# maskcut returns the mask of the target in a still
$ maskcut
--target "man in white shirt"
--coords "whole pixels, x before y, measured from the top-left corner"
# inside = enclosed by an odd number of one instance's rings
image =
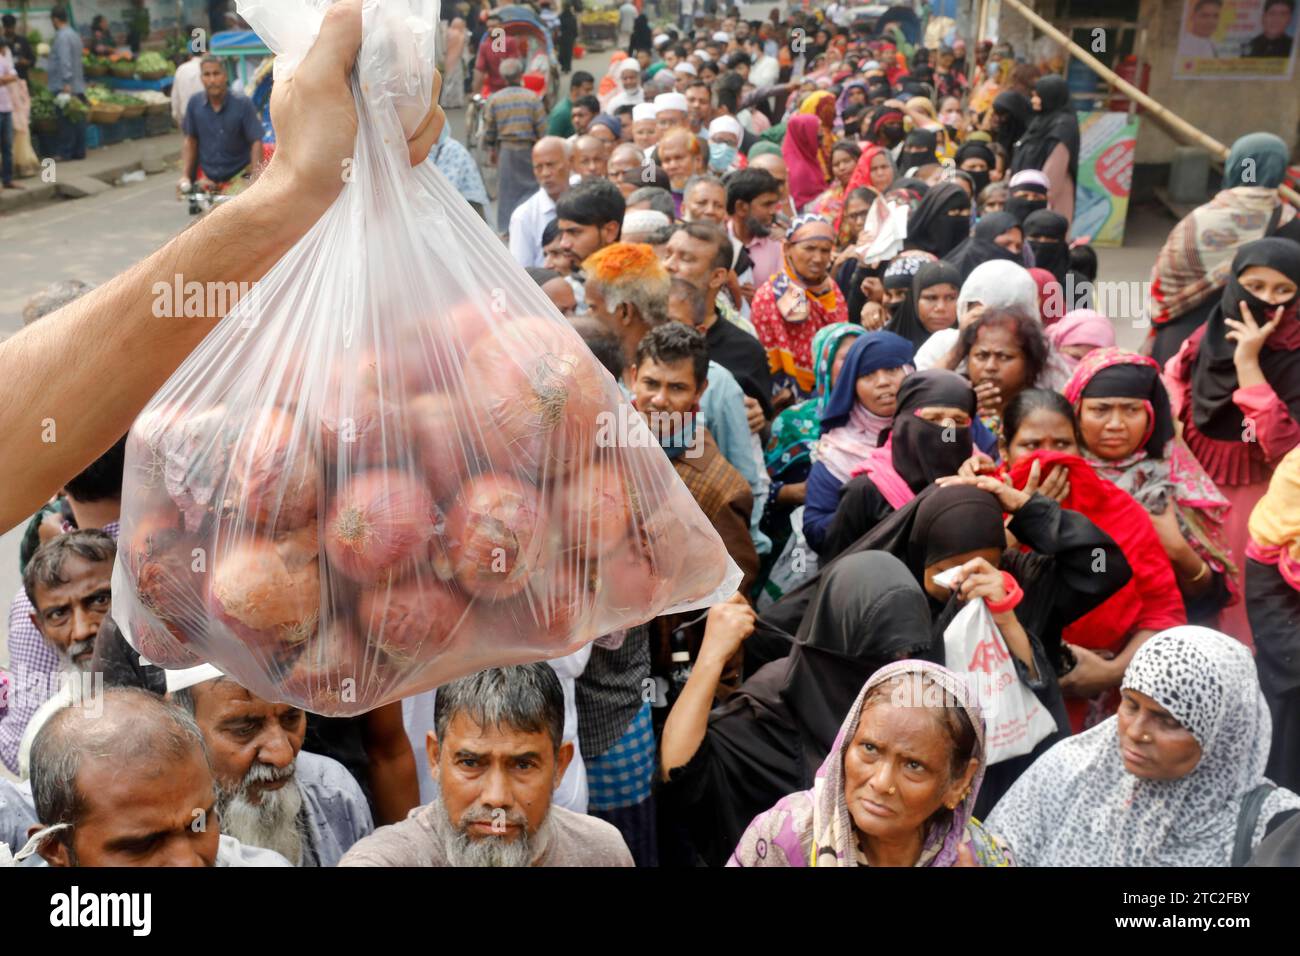
[[[543,266],[542,235],[548,223],[554,218],[556,200],[568,190],[570,182],[572,146],[560,137],[548,136],[539,140],[532,149],[533,172],[540,188],[514,210],[509,221],[509,248],[516,261],[524,268]]]
[[[780,65],[776,57],[767,54],[764,41],[759,35],[753,35],[746,39],[746,49],[751,59],[748,78],[748,82],[758,89],[774,85],[779,81]]]
[[[676,92],[684,94],[687,87],[699,76],[695,65],[683,59],[673,67],[673,71]]]
[[[198,93],[204,92],[204,86],[201,77],[201,56],[192,54],[188,60],[177,68],[174,75],[171,96],[171,113],[178,129],[183,127],[185,113],[190,100]]]
[[[1198,59],[1203,58],[1216,58],[1220,55],[1213,37],[1218,28],[1223,5],[1222,0],[1198,0],[1193,7],[1179,43],[1178,54],[1180,58]]]

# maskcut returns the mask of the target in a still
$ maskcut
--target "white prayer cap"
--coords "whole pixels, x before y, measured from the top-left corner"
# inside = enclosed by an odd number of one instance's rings
[[[645,120],[654,120],[658,111],[655,103],[643,103],[637,104],[633,107],[632,119],[633,123]]]
[[[619,62],[617,72],[621,74],[630,72],[641,73],[641,68],[638,62],[635,58],[629,57]]]
[[[736,135],[737,145],[743,137],[742,125],[733,116],[723,115],[714,119],[707,128],[710,137],[720,133],[730,133]]]
[[[659,94],[654,101],[654,106],[657,112],[662,111],[676,111],[684,113],[688,112],[688,104],[684,94],[676,92]]]
[[[712,41],[718,43],[728,43],[730,39],[730,35],[722,31],[717,31],[712,36]]]
[[[655,231],[671,224],[667,216],[662,212],[655,210],[632,210],[625,213],[622,225],[622,233],[627,234],[641,234]]]
[[[683,60],[676,65],[672,70],[676,73],[683,73],[692,76],[697,76],[698,72],[693,64],[687,61]]]
[[[711,53],[705,49],[701,49],[694,51],[693,55],[697,56],[704,62],[711,62],[713,58]]]
[[[667,42],[671,39],[667,34],[661,33],[653,36],[653,43],[656,47],[663,43]]]
[[[165,670],[166,690],[170,693],[189,688],[224,676],[216,667],[210,664],[205,663],[194,667],[182,669],[171,669]]]

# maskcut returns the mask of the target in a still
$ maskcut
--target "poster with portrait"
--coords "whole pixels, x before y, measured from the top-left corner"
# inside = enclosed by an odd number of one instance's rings
[[[1289,79],[1292,75],[1296,51],[1298,0],[1185,0],[1174,69],[1175,79]]]

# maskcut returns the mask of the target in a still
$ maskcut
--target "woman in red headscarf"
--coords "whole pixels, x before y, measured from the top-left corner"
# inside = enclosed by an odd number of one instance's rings
[[[782,269],[759,289],[752,300],[751,319],[759,340],[767,351],[774,388],[790,391],[787,398],[800,399],[810,397],[816,384],[811,349],[814,334],[828,324],[847,321],[847,303],[830,275],[835,238],[832,224],[822,216],[806,215],[796,218],[786,233]]]
[[[1042,388],[1022,391],[1007,407],[1004,420],[1010,481],[1019,489],[1030,490],[1029,486],[1057,500],[1064,507],[1081,513],[1109,535],[1120,547],[1134,574],[1126,585],[1098,606],[1066,627],[1062,634],[1062,686],[1073,730],[1077,733],[1109,717],[1118,708],[1120,683],[1127,663],[1142,642],[1156,632],[1188,622],[1186,612],[1169,559],[1145,509],[1126,491],[1100,477],[1080,454],[1073,410],[1065,396]]]
[[[829,181],[829,163],[823,163],[820,151],[821,122],[816,115],[800,113],[790,118],[787,122],[785,136],[782,142],[782,155],[787,167],[789,192],[794,202],[796,210],[801,211],[827,189]]]

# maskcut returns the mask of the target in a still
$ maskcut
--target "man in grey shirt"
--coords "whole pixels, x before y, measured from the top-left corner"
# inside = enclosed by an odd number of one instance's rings
[[[552,805],[552,797],[574,752],[572,743],[563,743],[564,695],[557,675],[546,663],[489,669],[440,687],[426,750],[440,792],[433,802],[412,812],[404,822],[380,828],[359,842],[344,856],[339,866],[423,866],[430,867],[527,866],[633,866],[633,860],[621,835],[611,824]]]
[[[77,97],[85,104],[85,82],[82,58],[83,43],[80,34],[70,26],[67,10],[62,6],[54,6],[50,15],[56,31],[52,42],[48,65],[49,88],[57,95],[62,93]],[[59,111],[59,131],[58,160],[84,159],[86,151],[85,138],[87,122],[83,120],[76,122],[69,122]]]

